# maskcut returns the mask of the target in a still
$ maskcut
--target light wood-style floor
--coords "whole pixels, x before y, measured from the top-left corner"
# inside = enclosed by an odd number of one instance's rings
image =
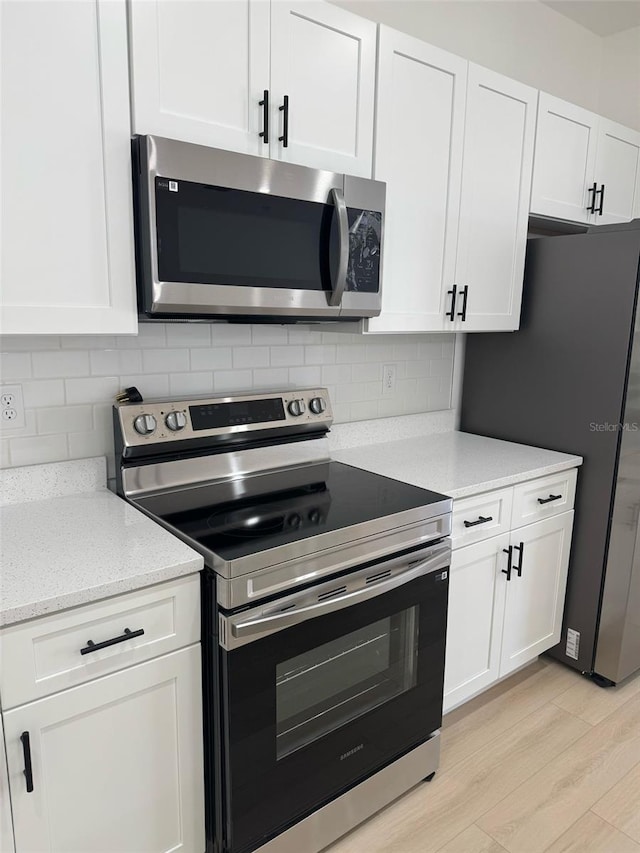
[[[542,659],[446,717],[443,725],[441,766],[433,781],[418,786],[330,848],[327,853],[556,853],[640,853],[640,674],[613,688],[602,689],[568,668],[547,659]]]

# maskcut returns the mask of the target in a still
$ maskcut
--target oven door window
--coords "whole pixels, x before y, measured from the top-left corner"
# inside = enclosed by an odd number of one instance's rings
[[[413,606],[276,665],[276,747],[278,760],[322,737],[415,687],[417,679],[418,635],[417,607]]]

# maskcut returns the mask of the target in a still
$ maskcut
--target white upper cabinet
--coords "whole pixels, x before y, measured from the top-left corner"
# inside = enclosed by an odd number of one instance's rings
[[[540,215],[586,223],[590,221],[594,190],[593,186],[597,143],[597,115],[579,107],[541,92],[539,98],[534,167],[531,204],[531,213]]]
[[[271,0],[271,69],[270,86],[272,106],[271,157],[293,163],[371,178],[375,74],[376,24],[330,4],[311,0]]]
[[[634,207],[640,206],[640,132],[634,131],[601,117],[599,125],[596,166],[596,178],[600,185],[594,224],[606,224],[629,221],[640,214]]]
[[[199,144],[278,159],[311,167],[371,177],[375,72],[376,24],[327,3],[303,0],[130,0],[131,55],[134,132],[142,134],[155,134]]]
[[[470,63],[468,75],[461,204],[455,278],[456,300],[453,323],[461,331],[483,331],[516,330],[519,324],[528,223],[534,145],[537,90]]]
[[[133,333],[137,329],[131,190],[129,92],[126,8],[124,0],[62,0],[58,2],[2,2],[0,6],[0,68],[2,109],[0,171],[2,205],[0,279],[0,326],[6,334]]]
[[[368,332],[486,331],[518,329],[519,321],[532,170],[537,91],[398,32],[380,27],[374,177],[387,182],[387,196],[383,269],[383,304],[381,317],[367,321]]]
[[[260,103],[265,89],[269,89],[269,57],[270,3],[266,0],[130,0],[130,21],[133,117],[134,133],[148,133],[256,155],[269,155],[269,144],[259,135],[263,130],[264,112]]]
[[[629,221],[639,213],[640,195],[640,134],[574,105],[541,92],[539,100],[531,210],[533,214],[594,225]]]
[[[381,316],[368,321],[368,332],[417,332],[443,329],[445,305],[454,281],[463,149],[467,62],[412,37],[381,26],[379,32],[374,178],[387,182],[382,290],[383,304]]]

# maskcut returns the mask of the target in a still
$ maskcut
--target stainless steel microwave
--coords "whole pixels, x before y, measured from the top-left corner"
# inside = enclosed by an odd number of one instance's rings
[[[283,321],[368,318],[380,314],[385,190],[384,183],[153,136],[138,136],[133,139],[133,166],[139,311],[142,318],[154,319]]]

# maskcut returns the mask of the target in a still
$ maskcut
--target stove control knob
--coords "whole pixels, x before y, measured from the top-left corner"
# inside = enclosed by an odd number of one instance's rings
[[[186,415],[181,411],[171,411],[165,417],[165,423],[168,429],[174,432],[178,432],[185,428],[187,421]]]
[[[322,414],[326,409],[326,403],[323,397],[315,397],[310,400],[309,406],[312,413],[318,415]]]
[[[299,417],[305,412],[306,408],[304,401],[300,399],[296,399],[291,401],[288,405],[288,410],[290,414],[294,417]]]
[[[134,428],[139,435],[146,436],[150,435],[155,431],[157,424],[156,419],[153,415],[147,414],[141,414],[134,419]]]

